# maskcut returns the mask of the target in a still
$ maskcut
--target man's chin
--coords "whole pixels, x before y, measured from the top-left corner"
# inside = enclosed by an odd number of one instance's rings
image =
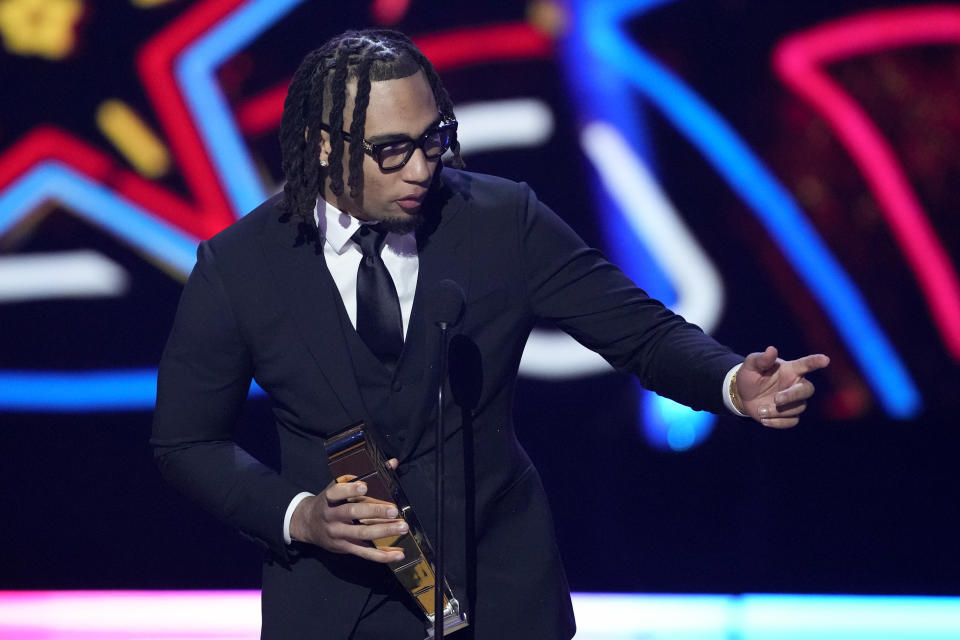
[[[379,225],[386,231],[398,234],[405,234],[414,232],[421,227],[426,218],[421,213],[421,208],[415,212],[407,213],[385,217],[380,220]]]

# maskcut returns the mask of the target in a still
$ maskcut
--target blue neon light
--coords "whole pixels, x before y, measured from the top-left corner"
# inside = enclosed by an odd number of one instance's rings
[[[154,407],[157,373],[155,369],[107,370],[88,372],[46,372],[8,371],[0,372],[0,410],[23,411],[67,412],[141,410]]]
[[[156,257],[184,274],[188,274],[194,265],[197,243],[196,239],[152,216],[143,209],[59,162],[45,162],[39,164],[9,187],[0,197],[0,235],[5,232],[25,215],[47,200],[53,199],[61,202],[80,217],[93,223],[143,252]]]
[[[206,150],[213,160],[235,213],[239,217],[257,206],[268,196],[237,127],[232,113],[216,82],[215,69],[303,0],[254,0],[240,7],[186,50],[176,62],[176,75],[188,107],[200,131]]]
[[[627,142],[649,166],[652,153],[643,120],[643,113],[634,100],[628,87],[616,73],[597,73],[596,57],[592,52],[586,29],[576,27],[582,23],[579,14],[574,14],[572,23],[574,27],[566,35],[559,50],[568,77],[569,97],[576,106],[578,122],[602,121],[614,126]],[[643,242],[630,233],[626,233],[626,215],[594,175],[591,179],[596,210],[605,214],[600,217],[605,245],[619,267],[649,294],[669,306],[677,300],[677,293],[658,263],[651,255]]]
[[[160,221],[141,208],[58,162],[45,162],[38,165],[10,186],[0,197],[0,236],[16,224],[22,217],[45,201],[53,199],[62,202],[80,217],[93,223],[113,234],[129,245],[170,265],[182,273],[189,273],[194,264],[197,240]],[[75,411],[145,409],[153,406],[156,370],[118,370],[65,374],[41,373],[18,371],[0,371],[0,410],[23,411]]]
[[[641,408],[643,417],[643,429],[647,442],[661,450],[685,451],[701,443],[708,437],[714,426],[716,416],[707,412],[694,410],[644,389],[640,388],[642,396]]]
[[[750,206],[821,305],[846,343],[879,401],[890,415],[904,419],[917,415],[922,403],[918,390],[898,355],[871,314],[858,290],[806,219],[799,207],[786,190],[725,121],[688,87],[632,43],[619,27],[621,20],[664,4],[670,0],[573,0],[592,51],[599,63],[596,68],[615,69],[660,110],[696,146],[715,169]]]
[[[105,411],[136,411],[153,409],[156,400],[157,368],[111,370],[42,372],[24,371],[0,371],[0,411],[67,413]],[[249,397],[264,397],[265,393],[254,381],[250,388]]]
[[[583,27],[570,29],[562,44],[561,52],[572,89],[571,95],[577,106],[579,121],[602,121],[614,126],[627,142],[652,169],[653,150],[644,120],[642,107],[636,104],[629,86],[617,73],[596,73],[602,67],[594,50],[599,44],[592,39],[597,36],[603,37],[603,31],[588,28],[591,13],[584,11],[585,2],[571,7],[575,12],[572,23]],[[602,212],[601,221],[606,245],[619,267],[653,297],[670,307],[677,301],[677,292],[642,240],[633,234],[623,232],[628,228],[627,215],[601,185],[596,175],[592,179],[597,211]],[[715,422],[715,416],[692,410],[637,386],[642,428],[646,441],[659,449],[679,451],[688,449],[705,440],[709,435]]]

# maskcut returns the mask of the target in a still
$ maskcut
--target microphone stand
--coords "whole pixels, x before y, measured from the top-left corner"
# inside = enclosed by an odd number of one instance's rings
[[[435,442],[435,483],[436,509],[435,574],[433,640],[442,640],[444,636],[445,621],[444,610],[444,594],[446,583],[444,576],[444,479],[444,391],[448,374],[448,329],[457,323],[465,305],[465,297],[462,289],[454,280],[446,279],[439,283],[433,301],[435,323],[439,330],[439,382],[437,396],[437,412]],[[460,618],[459,622],[452,620],[452,631],[467,626],[466,618],[461,614],[454,598],[450,603],[451,610],[456,612]]]
[[[434,640],[441,640],[444,636],[443,630],[444,624],[443,605],[444,595],[440,582],[444,577],[443,548],[443,488],[444,466],[443,446],[444,432],[444,390],[447,374],[448,363],[447,344],[447,334],[448,324],[445,320],[437,323],[440,330],[439,337],[439,348],[440,380],[438,388],[438,398],[435,440],[435,477],[436,515],[435,572],[434,605]]]

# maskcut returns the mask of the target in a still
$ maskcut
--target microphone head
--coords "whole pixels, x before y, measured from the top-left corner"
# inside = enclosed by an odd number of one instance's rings
[[[465,305],[465,295],[460,285],[451,279],[445,279],[439,282],[433,294],[430,307],[433,320],[436,325],[445,328],[456,324],[459,320]]]

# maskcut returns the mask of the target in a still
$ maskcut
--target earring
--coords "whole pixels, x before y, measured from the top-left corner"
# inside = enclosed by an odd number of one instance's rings
[[[324,160],[320,160],[319,164],[320,164],[321,167],[326,167],[328,166],[328,162]]]

